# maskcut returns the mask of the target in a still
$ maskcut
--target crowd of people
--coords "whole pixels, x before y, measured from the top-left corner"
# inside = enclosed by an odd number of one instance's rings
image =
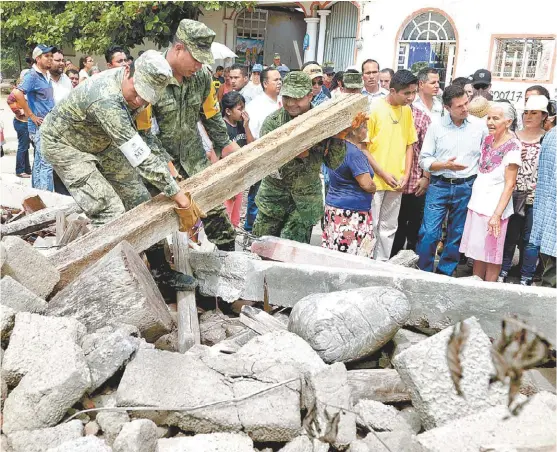
[[[331,65],[308,61],[298,70],[289,70],[275,53],[272,66],[235,64],[211,70],[210,46],[215,33],[200,22],[183,20],[166,53],[149,51],[134,61],[123,47],[113,46],[104,54],[108,70],[99,72],[91,55],[80,57],[78,69],[54,46],[38,45],[32,53],[33,63],[8,98],[18,135],[17,176],[32,177],[33,187],[70,193],[96,225],[104,224],[161,191],[175,200],[183,231],[199,225],[200,213],[190,196],[181,192],[176,181],[193,175],[297,117],[344,93],[363,93],[369,102],[346,130],[310,148],[248,189],[244,224],[240,224],[243,193],[234,194],[221,206],[210,211],[202,221],[208,237],[221,249],[234,250],[236,230],[243,232],[246,246],[253,237],[271,235],[309,243],[314,225],[322,223],[322,247],[385,261],[404,249],[415,250],[421,270],[453,276],[460,262],[471,262],[474,274],[487,281],[507,281],[517,246],[520,251],[520,284],[531,285],[539,268],[543,284],[555,287],[556,227],[556,190],[555,103],[542,85],[526,89],[524,111],[520,116],[509,101],[492,101],[490,71],[482,69],[467,77],[457,77],[442,90],[439,70],[429,67],[417,72],[382,68],[373,58],[339,72]],[[173,285],[187,285],[162,264],[161,246],[154,246],[148,253],[149,262],[157,262]],[[29,142],[34,146],[33,169],[28,162]]]

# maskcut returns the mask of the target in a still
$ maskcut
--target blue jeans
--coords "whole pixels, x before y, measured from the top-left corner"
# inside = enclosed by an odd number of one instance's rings
[[[18,120],[14,118],[13,123],[14,129],[16,130],[18,142],[18,146],[16,158],[16,174],[22,174],[24,173],[31,174],[31,168],[29,158],[29,152],[30,140],[27,122],[23,122]]]
[[[40,137],[40,133],[30,134],[30,136],[35,146],[34,161],[32,171],[32,187],[38,189],[50,191],[54,191],[53,170],[52,165],[46,161],[42,155],[40,143],[41,143]]]
[[[458,265],[460,255],[459,248],[467,214],[467,206],[471,196],[474,179],[458,184],[451,184],[433,176],[426,195],[423,220],[419,233],[418,243],[416,251],[419,256],[418,266],[421,270],[432,272],[434,268],[434,262],[437,246],[442,234],[442,224],[448,212],[447,237],[437,268],[437,272],[451,276]]]
[[[514,214],[510,217],[507,229],[507,233],[505,241],[503,257],[502,270],[507,272],[511,269],[515,248],[522,241],[522,259],[521,276],[532,279],[536,269],[539,251],[539,247],[529,243],[531,230],[533,225],[533,205],[525,205],[525,216]]]
[[[260,181],[250,187],[248,194],[246,213],[246,216],[244,226],[244,230],[251,233],[256,217],[257,217],[258,209],[255,202],[255,198],[257,194],[261,182]]]

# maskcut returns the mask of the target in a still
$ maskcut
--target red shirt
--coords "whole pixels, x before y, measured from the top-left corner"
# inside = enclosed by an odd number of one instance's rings
[[[10,108],[14,113],[17,120],[23,122],[27,122],[28,118],[27,117],[24,113],[22,108],[21,108],[18,103],[12,91],[10,94],[7,99],[7,103]]]
[[[415,127],[418,139],[413,145],[413,158],[409,181],[403,191],[404,194],[411,194],[415,192],[417,183],[422,176],[423,172],[419,165],[419,156],[426,133],[431,121],[430,117],[423,111],[411,105],[411,108]]]

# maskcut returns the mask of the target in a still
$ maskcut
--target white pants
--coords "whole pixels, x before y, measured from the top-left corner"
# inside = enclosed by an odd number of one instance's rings
[[[398,225],[398,219],[401,203],[402,193],[393,191],[377,191],[374,195],[372,207],[373,224],[375,235],[377,240],[374,253],[374,259],[381,261],[387,261],[390,257],[391,251]]]

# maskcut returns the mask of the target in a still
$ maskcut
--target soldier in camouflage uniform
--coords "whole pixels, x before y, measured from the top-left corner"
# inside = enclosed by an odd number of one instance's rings
[[[306,243],[310,242],[312,228],[324,214],[322,187],[319,175],[322,162],[336,169],[345,157],[345,147],[340,139],[330,138],[301,153],[291,161],[284,165],[276,172],[263,179],[256,198],[256,204],[259,210],[253,229],[255,236],[271,235]],[[288,74],[284,79],[281,91],[283,107],[267,117],[262,126],[261,136],[275,130],[295,117],[306,112],[311,108],[312,92],[311,78],[303,72],[296,71]]]
[[[96,226],[107,223],[122,215],[125,211],[151,198],[140,178],[151,183],[167,196],[173,198],[178,206],[177,212],[180,218],[181,230],[186,230],[198,221],[191,212],[198,212],[187,194],[182,191],[170,173],[166,161],[150,148],[139,135],[135,127],[134,118],[146,104],[156,102],[172,76],[172,71],[168,63],[160,53],[148,50],[130,67],[111,69],[83,82],[49,113],[42,124],[40,130],[44,156],[52,165],[77,203]]]
[[[184,19],[180,23],[172,43],[165,55],[173,71],[173,76],[160,98],[153,106],[152,112],[159,126],[159,133],[156,137],[152,135],[146,138],[148,143],[152,141],[158,142],[161,148],[169,154],[181,176],[187,178],[209,167],[210,163],[205,153],[197,127],[197,121],[201,121],[213,144],[217,156],[225,156],[239,148],[236,143],[232,143],[228,136],[226,126],[221,116],[210,72],[203,64],[213,64],[213,59],[210,48],[215,36],[214,32],[200,22]],[[208,237],[219,248],[225,250],[235,250],[235,232],[223,205],[209,211],[203,223]]]

